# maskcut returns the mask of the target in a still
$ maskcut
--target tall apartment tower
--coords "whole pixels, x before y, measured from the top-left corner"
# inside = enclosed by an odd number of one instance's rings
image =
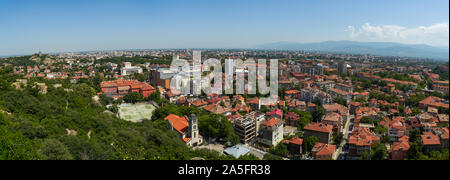
[[[344,61],[340,62],[338,64],[338,73],[339,75],[343,75],[343,74],[347,73],[347,63]]]

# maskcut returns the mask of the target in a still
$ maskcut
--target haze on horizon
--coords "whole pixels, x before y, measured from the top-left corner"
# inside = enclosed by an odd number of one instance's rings
[[[197,0],[193,1],[183,0],[126,0],[42,0],[38,1],[28,0],[1,0],[0,5],[0,56],[28,54],[39,52],[66,52],[100,50],[134,49],[185,48],[248,48],[263,44],[279,42],[299,42],[304,43],[341,40],[368,42],[392,42],[408,44],[422,44],[449,48],[449,0],[340,0],[317,0],[313,1],[299,0],[230,0],[223,1]]]

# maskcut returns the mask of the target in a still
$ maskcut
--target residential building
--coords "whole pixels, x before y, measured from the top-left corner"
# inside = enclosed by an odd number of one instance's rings
[[[355,156],[359,157],[364,152],[370,153],[371,148],[375,143],[380,142],[380,138],[377,136],[367,128],[356,128],[351,134],[350,138],[349,139],[349,155],[351,156]]]
[[[344,84],[340,83],[337,83],[334,88],[340,90],[347,92],[353,93],[354,89],[355,88],[351,85]]]
[[[331,145],[322,143],[318,142],[320,143],[315,143],[317,144],[313,147],[312,152],[313,157],[317,160],[331,160],[333,156],[334,152],[335,154],[336,147],[335,145]]]
[[[322,123],[333,126],[333,130],[335,136],[336,135],[342,131],[343,119],[341,115],[337,113],[333,112],[329,113],[327,113],[322,120]]]
[[[156,91],[156,89],[150,85],[146,83],[144,83],[134,80],[129,80],[117,79],[119,80],[111,81],[105,81],[100,84],[103,93],[109,97],[118,98],[125,96],[126,94],[134,92],[139,93],[144,97],[147,97],[152,93]]]
[[[441,148],[440,138],[436,135],[431,132],[425,132],[422,136],[421,134],[421,139],[423,146],[423,152],[426,154],[428,154],[433,151],[439,151]]]
[[[293,112],[289,112],[285,117],[286,125],[289,126],[296,127],[298,126],[299,116],[298,114]]]
[[[442,108],[449,109],[449,104],[442,99],[437,97],[431,96],[419,102],[419,108],[425,110],[427,110],[428,107]]]
[[[295,155],[300,154],[302,154],[302,151],[303,139],[302,139],[298,137],[295,137],[290,140],[285,140],[284,143],[287,147],[290,153]]]
[[[125,62],[124,65],[125,66],[121,68],[121,75],[123,76],[132,75],[136,73],[143,73],[143,69],[139,67],[133,66],[132,66],[130,62]]]
[[[333,127],[332,125],[328,125],[321,123],[311,123],[307,125],[306,125],[303,130],[304,130],[304,134],[303,134],[305,139],[311,136],[314,136],[318,138],[319,142],[327,144],[331,144],[332,138]]]
[[[352,98],[352,95],[353,93],[332,88],[333,89],[329,89],[328,92],[334,99],[338,98],[342,98],[343,99],[348,103],[350,103]]]
[[[284,124],[282,120],[277,118],[272,118],[268,120],[261,123],[261,127],[259,133],[259,141],[263,144],[265,144],[269,146],[275,146],[283,140],[284,126]]]
[[[389,124],[388,132],[388,136],[394,137],[395,138],[399,138],[405,135],[406,133],[406,126],[403,120],[402,120],[398,118],[394,118]]]
[[[408,143],[409,137],[407,136],[403,136],[402,139],[397,142],[394,142],[393,144],[390,152],[391,160],[403,160],[408,158],[408,152],[410,148],[409,141]]]
[[[307,89],[302,89],[301,94],[301,100],[307,102],[305,103],[310,103],[316,101],[314,100],[318,100],[322,105],[326,104],[330,104],[334,101],[333,100],[330,94],[328,94],[317,89],[309,88],[305,88]]]
[[[315,82],[314,85],[318,87],[322,90],[323,89],[328,89],[326,90],[330,89],[335,88],[336,83],[333,81],[324,81],[320,82]]]

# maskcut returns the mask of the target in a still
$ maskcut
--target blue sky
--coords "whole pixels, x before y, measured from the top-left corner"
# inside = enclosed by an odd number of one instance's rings
[[[448,46],[449,0],[277,0],[37,0],[0,0],[0,55],[11,55],[33,53],[40,51],[45,52],[153,48],[244,48],[262,44],[284,41],[297,42],[316,42],[332,40],[384,41],[414,44],[427,44],[435,46]]]

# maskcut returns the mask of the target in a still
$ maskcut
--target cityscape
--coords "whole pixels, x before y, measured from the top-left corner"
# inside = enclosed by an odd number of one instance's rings
[[[204,32],[196,27],[199,23],[192,20],[193,25],[180,24],[194,29],[164,29],[166,24],[178,22],[168,17],[158,17],[154,14],[166,12],[155,8],[196,9],[209,3],[213,10],[222,5],[226,9],[240,2],[233,1],[216,3],[200,1],[189,5],[161,2],[114,2],[106,7],[116,9],[122,5],[124,9],[140,11],[128,15],[136,19],[121,23],[124,27],[108,31],[109,25],[96,21],[108,13],[92,15],[91,9],[82,5],[85,1],[57,3],[43,0],[47,10],[70,4],[76,7],[63,13],[74,26],[61,22],[61,27],[52,26],[62,17],[53,17],[59,13],[38,15],[48,20],[38,20],[2,10],[6,8],[27,10],[34,2],[0,2],[0,23],[13,29],[26,27],[37,31],[29,34],[21,30],[0,30],[0,38],[5,39],[0,44],[0,160],[263,160],[267,161],[354,160],[449,160],[449,113],[448,1],[423,2],[414,0],[408,7],[413,8],[428,3],[417,22],[430,22],[426,25],[406,24],[399,26],[365,24],[360,28],[347,24],[342,31],[348,38],[332,36],[321,37],[323,32],[313,27],[307,32],[286,24],[286,38],[268,32],[283,33],[283,28],[270,27],[266,30],[253,29],[255,35],[239,30],[224,30],[214,33],[207,31],[234,25],[246,27],[235,15],[232,23],[225,21],[220,25],[212,20],[223,20],[228,13],[202,19]],[[319,3],[296,2],[252,1],[241,1],[243,8],[239,6],[236,11],[248,10],[254,13],[271,5],[293,11],[280,13],[287,19],[276,22],[268,17],[261,19],[246,13],[237,12],[246,23],[267,22],[281,27],[297,13],[291,8],[318,5],[341,7],[324,0]],[[152,29],[149,38],[141,36],[143,32],[138,26],[126,24],[141,20],[139,14],[154,17],[148,21],[157,24],[148,28],[144,22],[139,26]],[[84,8],[95,20],[87,22],[83,29],[76,26],[80,23],[72,19],[76,11]],[[355,11],[377,23],[380,17]],[[211,83],[229,88],[211,92]],[[263,83],[275,88],[270,94],[261,89]],[[364,1],[354,4],[355,8],[374,3]],[[301,38],[290,37],[295,32],[308,34]],[[24,39],[34,34],[41,36],[31,39],[25,46]],[[388,25],[396,19],[403,20],[403,15],[385,21]],[[57,32],[53,35],[44,32],[48,27]],[[390,4],[385,7],[397,8],[399,2]],[[193,13],[187,13],[187,18],[200,17]],[[94,2],[92,7],[97,7],[101,2]],[[263,100],[272,98],[269,104]],[[310,35],[318,38],[308,40]],[[203,10],[207,15],[212,10]],[[74,33],[73,37],[62,37]],[[372,33],[382,35],[374,37]]]

